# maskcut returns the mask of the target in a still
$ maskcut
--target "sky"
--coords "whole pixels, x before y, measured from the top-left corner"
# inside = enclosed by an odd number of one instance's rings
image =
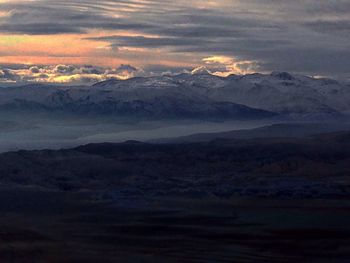
[[[350,0],[220,0],[216,1],[188,0],[0,0],[0,82],[6,83],[33,82],[84,83],[94,82],[114,77],[123,79],[131,77],[189,72],[195,68],[207,68],[211,73],[222,76],[232,74],[267,73],[273,71],[285,71],[314,76],[320,76],[349,79],[350,75]]]

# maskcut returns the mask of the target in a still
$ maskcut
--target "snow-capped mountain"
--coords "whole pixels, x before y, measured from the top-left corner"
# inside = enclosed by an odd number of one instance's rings
[[[233,75],[226,77],[218,77],[202,71],[191,74],[183,74],[172,76],[140,77],[123,80],[112,79],[98,83],[92,86],[78,86],[72,87],[41,85],[30,85],[18,87],[0,88],[0,110],[7,110],[33,110],[56,111],[83,113],[110,114],[128,116],[134,116],[192,118],[200,117],[246,119],[272,117],[273,113],[297,116],[323,115],[334,116],[350,111],[350,85],[329,79],[320,79],[299,75],[294,75],[284,72],[275,72],[268,74]]]
[[[344,84],[338,83],[337,81],[328,79],[319,79],[298,75],[293,75],[283,72],[274,72],[270,75],[255,74],[237,77],[238,76],[229,77],[228,84],[221,88],[210,91],[210,97],[220,100],[224,100],[233,101],[254,107],[260,108],[286,114],[308,114],[325,113],[332,114],[348,111],[350,108],[350,87]]]
[[[160,77],[158,78],[137,78],[125,81],[111,80],[97,84],[91,87],[60,87],[40,85],[0,89],[0,110],[5,111],[34,111],[59,112],[81,114],[96,114],[122,116],[156,118],[195,118],[234,119],[238,120],[267,118],[277,114],[268,111],[249,107],[231,102],[213,100],[207,96],[203,96],[187,88],[176,81],[167,77]]]

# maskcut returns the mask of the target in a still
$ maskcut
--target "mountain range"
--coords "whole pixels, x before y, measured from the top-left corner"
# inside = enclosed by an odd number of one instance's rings
[[[0,111],[31,111],[58,112],[82,114],[96,114],[156,118],[200,118],[223,119],[258,119],[278,116],[276,115],[300,118],[334,118],[346,115],[350,110],[350,85],[331,79],[321,79],[282,72],[275,72],[267,74],[231,75],[227,77],[221,77],[202,72],[194,74],[181,74],[172,76],[140,77],[125,80],[111,79],[88,86],[65,86],[41,84],[33,84],[16,87],[0,88]]]

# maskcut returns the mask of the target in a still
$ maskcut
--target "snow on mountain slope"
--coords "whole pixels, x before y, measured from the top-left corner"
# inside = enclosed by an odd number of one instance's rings
[[[294,75],[284,72],[274,72],[268,75],[256,73],[242,76],[232,75],[226,78],[216,76],[205,73],[191,74],[182,74],[174,76],[154,77],[146,80],[142,78],[131,79],[124,83],[119,81],[115,83],[101,82],[94,87],[124,88],[128,89],[146,87],[154,89],[157,88],[170,89],[175,88],[182,91],[208,97],[217,101],[224,101],[242,104],[253,107],[286,114],[314,114],[318,113],[335,114],[339,112],[345,112],[350,110],[350,87],[344,83],[340,83],[331,79],[320,79],[299,75]]]
[[[256,74],[239,77],[229,77],[227,85],[219,89],[212,89],[209,96],[219,101],[223,100],[232,101],[250,106],[282,113],[300,114],[321,113],[333,113],[348,111],[350,108],[350,88],[344,84],[339,83],[333,80],[322,79],[318,79],[281,72],[274,72],[270,75]]]
[[[199,94],[174,80],[167,77],[155,77],[153,78],[137,78],[126,81],[119,81],[111,80],[103,83],[99,83],[92,87],[58,87],[50,86],[45,89],[44,86],[9,88],[0,91],[0,95],[2,99],[0,105],[0,110],[45,111],[84,114],[99,114],[136,117],[163,118],[197,118],[234,119],[238,120],[267,118],[276,115],[275,113],[249,107],[231,102],[220,102]]]
[[[201,72],[194,74],[183,74],[172,76],[141,77],[124,80],[113,79],[97,83],[91,87],[83,86],[70,87],[41,85],[29,85],[20,87],[0,88],[0,109],[32,109],[53,110],[95,113],[109,113],[127,115],[187,117],[210,117],[237,118],[241,115],[260,118],[264,116],[271,116],[271,112],[295,116],[323,115],[334,116],[350,111],[350,86],[330,79],[318,79],[300,75],[294,75],[284,72],[274,72],[268,75],[259,73],[240,76],[234,75],[224,78]]]

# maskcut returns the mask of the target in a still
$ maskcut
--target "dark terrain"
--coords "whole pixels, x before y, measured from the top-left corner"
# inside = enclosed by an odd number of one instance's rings
[[[23,151],[0,154],[0,194],[1,202],[0,257],[2,262],[200,262],[347,262],[350,257],[350,226],[348,222],[350,214],[350,132],[338,132],[297,138],[219,139],[208,142],[175,144],[154,144],[131,141],[119,144],[93,144],[65,150]]]
[[[102,191],[116,197],[133,195],[142,197],[175,196],[203,197],[207,196],[230,197],[234,195],[298,197],[303,196],[347,196],[349,189],[348,177],[350,169],[350,132],[337,132],[300,138],[260,138],[243,140],[235,139],[218,139],[208,142],[168,144],[156,144],[133,141],[117,144],[108,143],[87,145],[65,150],[45,150],[9,152],[0,155],[0,179],[2,184],[38,186],[53,190],[70,191]]]

